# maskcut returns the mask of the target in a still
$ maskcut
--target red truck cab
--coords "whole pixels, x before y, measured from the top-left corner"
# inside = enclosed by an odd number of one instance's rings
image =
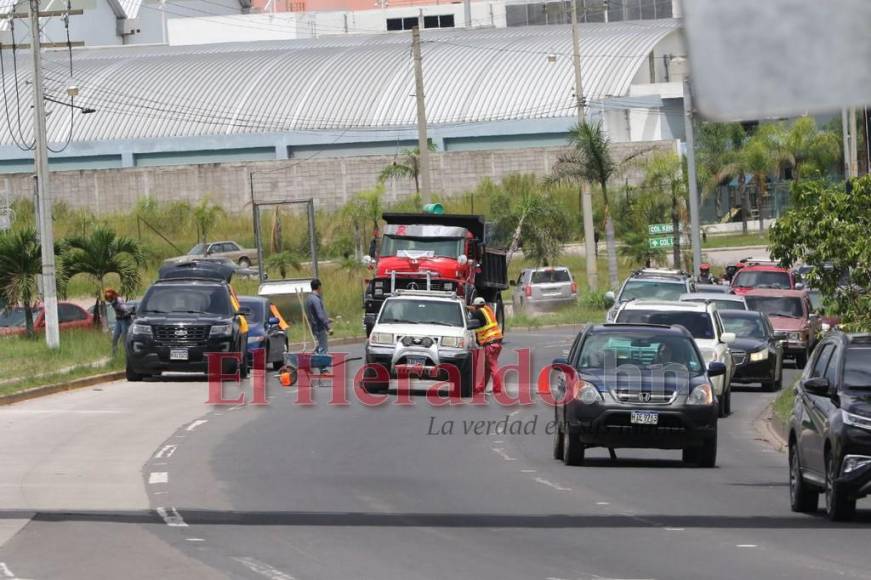
[[[736,271],[732,279],[731,288],[736,295],[744,295],[751,290],[756,289],[796,290],[802,288],[791,271],[774,264],[751,263]]]

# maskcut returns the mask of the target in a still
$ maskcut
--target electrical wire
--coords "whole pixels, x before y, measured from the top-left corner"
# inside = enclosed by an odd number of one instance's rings
[[[5,70],[2,44],[0,44],[0,75],[2,75],[2,79],[0,79],[0,84],[2,87],[6,124],[11,138],[16,147],[23,151],[32,151],[33,147],[25,142],[21,143],[18,140],[12,126],[5,81],[6,77]]]
[[[28,142],[24,135],[21,119],[21,103],[18,78],[17,65],[16,41],[15,34],[15,25],[14,19],[10,21],[10,28],[12,40],[13,71],[14,77],[14,84],[16,100],[16,109],[17,125],[21,142],[26,144]],[[31,148],[35,148],[35,141],[34,144]]]
[[[70,145],[74,133],[76,108],[75,107],[75,96],[69,93],[69,107],[70,111],[69,128],[65,142],[59,149],[53,149],[50,145],[46,145],[49,151],[56,154],[65,151]],[[67,0],[66,13],[64,19],[69,67],[69,76],[72,80],[74,73],[73,65],[72,48],[69,29],[69,20],[71,9],[71,0]]]

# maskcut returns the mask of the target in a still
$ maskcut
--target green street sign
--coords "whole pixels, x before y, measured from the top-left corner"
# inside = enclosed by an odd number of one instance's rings
[[[674,237],[662,237],[660,238],[649,238],[649,247],[652,249],[665,248],[669,248],[674,246]]]
[[[648,226],[650,236],[665,234],[670,234],[674,233],[673,224],[652,224]]]

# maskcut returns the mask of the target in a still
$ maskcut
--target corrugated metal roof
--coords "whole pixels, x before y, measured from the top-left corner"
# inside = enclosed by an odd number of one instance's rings
[[[108,0],[108,2],[113,11],[118,18],[123,18],[132,19],[137,17],[141,4],[142,0]]]
[[[172,47],[125,47],[74,51],[75,80],[81,91],[75,104],[98,109],[90,115],[75,114],[74,142],[305,131],[382,130],[413,126],[416,120],[410,34],[329,36],[322,39]],[[501,29],[423,31],[423,62],[429,124],[443,126],[501,120],[565,117],[574,115],[574,84],[571,60],[571,34],[568,25]],[[587,100],[628,94],[631,81],[658,42],[679,28],[679,21],[652,21],[581,25],[583,82]],[[67,78],[64,51],[46,53],[46,94],[64,100]],[[64,142],[69,131],[69,108],[49,103],[49,137],[52,142]],[[30,137],[29,62],[18,61],[23,136]],[[5,87],[12,123],[0,123],[0,143],[11,144],[10,129],[18,133],[13,73],[7,65]],[[548,54],[556,55],[556,62],[548,62]]]

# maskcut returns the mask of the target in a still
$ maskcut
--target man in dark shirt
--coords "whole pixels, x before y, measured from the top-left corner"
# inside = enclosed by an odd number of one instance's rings
[[[104,297],[108,304],[113,308],[116,320],[112,340],[112,352],[113,358],[117,353],[117,344],[126,340],[126,336],[132,321],[132,316],[130,311],[126,304],[113,288],[107,288],[104,292]]]
[[[305,305],[306,316],[315,338],[318,344],[315,350],[315,354],[327,354],[328,350],[328,335],[332,333],[331,322],[325,309],[321,293],[321,283],[319,279],[313,279],[311,283],[312,292],[306,300]]]

